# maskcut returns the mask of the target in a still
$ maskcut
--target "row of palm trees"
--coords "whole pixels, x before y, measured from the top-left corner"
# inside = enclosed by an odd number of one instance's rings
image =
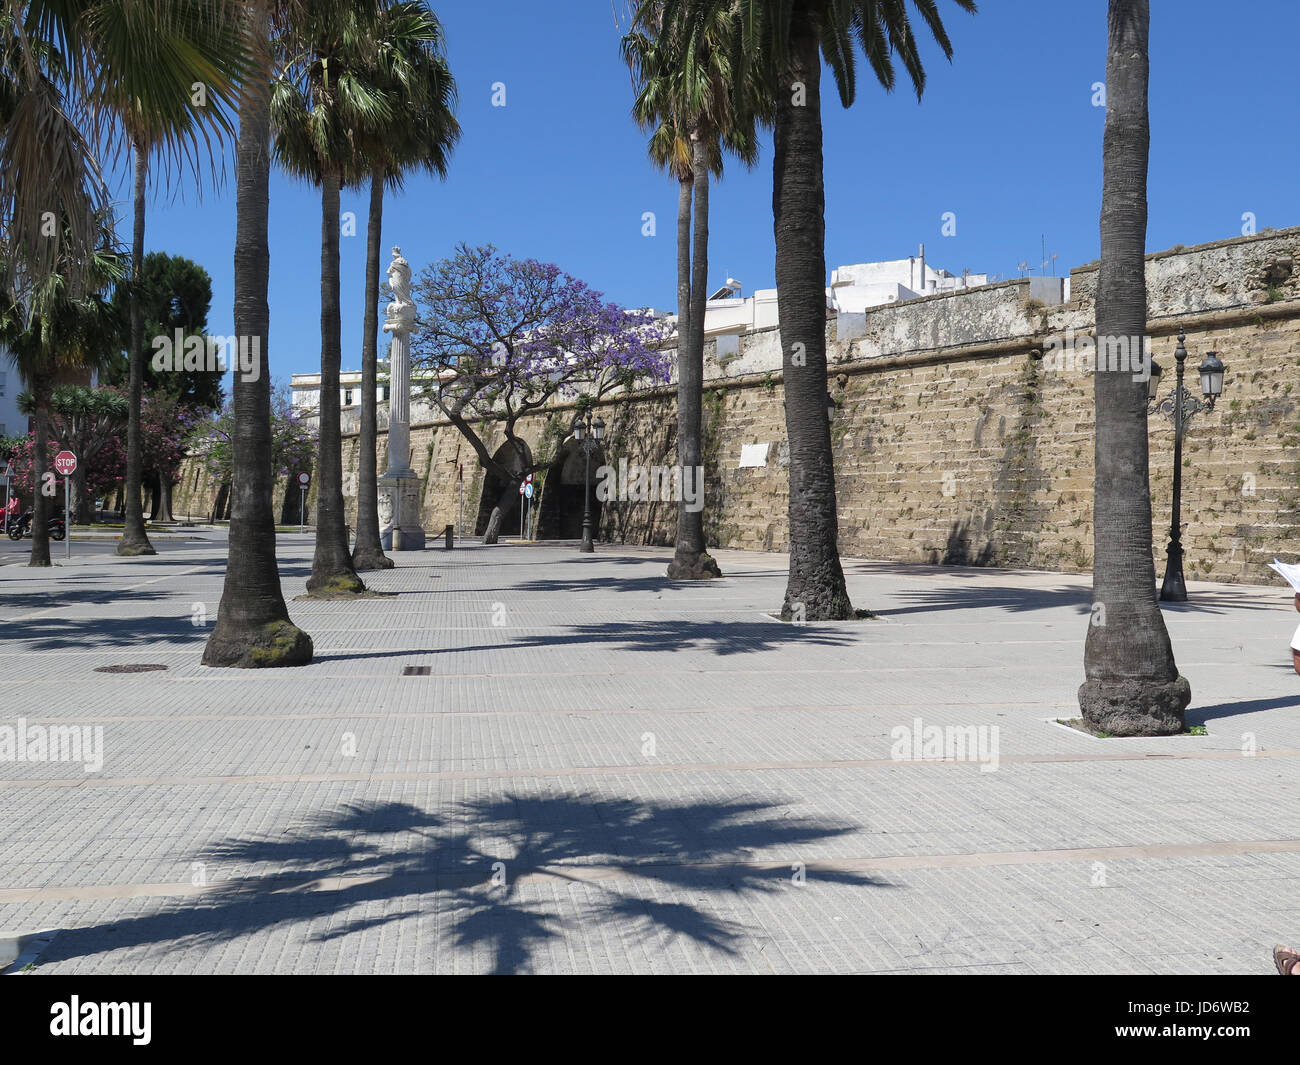
[[[781,616],[820,621],[855,617],[839,559],[836,494],[826,393],[824,210],[820,76],[823,56],[831,69],[843,106],[850,107],[856,94],[856,52],[860,47],[881,86],[892,91],[899,61],[919,99],[925,86],[925,73],[905,3],[854,0],[640,0],[622,48],[638,89],[632,115],[650,133],[650,157],[680,181],[678,232],[679,347],[678,356],[678,447],[681,466],[698,467],[700,453],[702,374],[707,273],[709,174],[720,174],[724,149],[751,167],[757,159],[756,124],[773,130],[773,204],[779,320],[781,324],[786,422],[790,450],[788,507],[790,567]],[[703,543],[703,513],[682,507],[670,576],[703,579],[719,574]],[[953,50],[934,0],[914,0],[915,8],[947,58]],[[975,12],[975,0],[952,0],[960,9]],[[692,195],[694,200],[694,235],[690,240]]]
[[[376,483],[379,256],[385,186],[400,189],[405,174],[422,169],[442,174],[458,137],[455,85],[444,59],[442,25],[422,0],[291,0],[207,3],[194,0],[5,0],[0,11],[0,219],[5,220],[0,337],[9,341],[37,395],[37,481],[44,472],[48,416],[41,399],[61,368],[94,362],[92,321],[104,305],[102,290],[114,282],[127,285],[130,303],[128,451],[125,526],[118,550],[123,555],[152,554],[140,503],[141,458],[140,415],[145,340],[136,283],[144,252],[146,188],[151,160],[191,168],[196,177],[220,180],[217,149],[236,131],[235,330],[261,360],[255,375],[234,374],[235,452],[229,562],[218,619],[203,655],[209,665],[299,664],[312,658],[311,639],[291,624],[279,584],[271,494],[267,219],[271,160],[320,187],[322,196],[322,374],[321,447],[317,473],[320,525],[308,593],[334,597],[365,592],[356,570],[392,565],[380,549]],[[341,188],[368,184],[370,193],[363,356],[364,399],[358,544],[349,552],[344,524],[338,391],[341,339],[339,311],[339,200]],[[116,145],[130,148],[133,177],[133,245],[127,273],[116,251],[101,161]],[[32,565],[49,565],[44,495],[36,493]]]
[[[332,599],[366,592],[357,570],[391,565],[380,547],[377,508],[376,400],[380,242],[384,186],[399,187],[406,172],[423,169],[442,175],[460,132],[454,115],[455,85],[445,60],[441,24],[422,0],[316,0],[300,5],[253,3],[247,8],[246,41],[255,66],[241,93],[237,162],[237,224],[235,262],[236,334],[261,338],[262,373],[252,382],[236,375],[234,391],[236,465],[233,474],[229,562],[217,620],[202,657],[205,664],[244,666],[296,665],[311,660],[312,640],[290,622],[280,589],[271,503],[272,470],[256,457],[269,454],[269,378],[266,343],[269,258],[266,227],[270,155],[321,190],[321,386],[316,543],[308,594]],[[363,423],[357,545],[349,552],[344,516],[338,379],[341,359],[339,296],[339,190],[367,182],[370,188],[363,357]]]
[[[5,305],[46,338],[54,336],[54,300],[84,300],[108,270],[103,227],[105,196],[94,150],[102,125],[116,122],[134,153],[133,271],[143,258],[145,180],[153,154],[200,169],[198,159],[236,125],[235,329],[260,352],[259,374],[234,377],[235,449],[229,558],[219,615],[202,660],[210,665],[291,665],[311,660],[312,640],[289,620],[276,566],[270,454],[267,223],[271,158],[320,187],[322,203],[322,376],[319,528],[309,591],[330,597],[364,593],[357,571],[388,564],[378,541],[374,407],[380,234],[384,190],[415,168],[441,174],[459,134],[438,21],[421,0],[35,0],[0,0],[0,217],[6,221],[5,291],[26,295]],[[838,553],[834,469],[826,404],[824,208],[821,97],[823,59],[845,108],[855,101],[859,54],[886,91],[895,88],[898,63],[919,99],[927,80],[907,0],[640,0],[622,47],[638,87],[633,114],[650,135],[650,158],[679,181],[678,252],[679,330],[678,443],[681,465],[699,465],[710,183],[727,151],[752,166],[759,125],[773,130],[773,213],[789,463],[789,572],[782,616],[816,620],[854,617]],[[1095,594],[1108,624],[1089,627],[1081,702],[1085,716],[1115,732],[1175,730],[1190,695],[1177,671],[1154,593],[1144,400],[1127,374],[1097,373]],[[1148,0],[1111,0],[1097,332],[1128,336],[1145,327],[1144,250],[1146,214]],[[337,379],[340,359],[338,216],[340,188],[369,182],[371,207],[367,251],[361,474],[357,544],[349,554],[343,518]],[[137,312],[132,316],[129,508],[123,553],[149,552],[139,505],[139,396],[143,351]],[[695,579],[718,575],[704,543],[702,516],[682,510],[671,575]],[[953,51],[936,0],[910,0],[919,22],[948,59]],[[43,224],[52,208],[57,219],[53,240]],[[959,10],[975,12],[975,0],[952,0]]]
[[[755,124],[771,127],[773,135],[773,216],[789,466],[788,541],[791,561],[781,616],[815,621],[854,618],[838,552],[836,489],[826,396],[824,206],[820,72],[825,60],[844,108],[855,102],[859,52],[883,89],[894,90],[899,65],[919,101],[927,80],[907,0],[638,0],[622,47],[637,91],[632,115],[649,134],[649,158],[680,182],[678,225],[678,464],[699,466],[710,174],[720,175],[724,150],[751,167],[756,158]],[[1085,647],[1085,683],[1078,694],[1085,721],[1116,735],[1180,732],[1191,689],[1178,672],[1155,594],[1151,533],[1145,386],[1119,371],[1095,374],[1097,420],[1094,543],[1094,609]],[[1109,0],[1106,121],[1096,333],[1110,337],[1146,334],[1145,254],[1148,147],[1148,0]],[[681,506],[671,577],[706,579],[719,573],[703,542],[703,514]],[[936,0],[910,0],[919,23],[948,60],[954,52]],[[959,10],[975,13],[975,0],[952,0]]]

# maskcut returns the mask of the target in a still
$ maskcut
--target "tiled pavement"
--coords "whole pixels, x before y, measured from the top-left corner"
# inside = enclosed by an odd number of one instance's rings
[[[0,934],[58,930],[31,972],[79,972],[1271,972],[1270,946],[1300,937],[1300,684],[1285,650],[1296,619],[1285,589],[1192,584],[1192,603],[1165,611],[1180,665],[1195,691],[1189,719],[1209,736],[1097,740],[1050,723],[1075,713],[1089,598],[1086,577],[847,562],[852,598],[880,620],[792,627],[770,618],[784,590],[783,556],[719,552],[726,579],[698,586],[664,580],[667,551],[608,547],[584,557],[568,545],[513,545],[396,555],[397,569],[364,577],[393,598],[289,605],[318,650],[312,666],[269,672],[203,669],[198,657],[219,597],[224,565],[219,545],[181,544],[152,559],[77,558],[50,571],[0,568],[0,677],[8,706],[0,724],[103,726],[104,766],[93,774],[74,763],[0,761]],[[928,726],[982,726],[998,761],[894,761],[895,728],[911,729]],[[291,535],[280,544],[286,597],[303,593],[311,544]],[[163,663],[165,671],[114,676],[93,672],[110,663]]]

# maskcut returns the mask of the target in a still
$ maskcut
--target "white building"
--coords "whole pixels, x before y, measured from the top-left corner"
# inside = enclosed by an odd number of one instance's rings
[[[832,271],[830,285],[826,290],[827,314],[861,314],[871,307],[988,284],[988,274],[975,274],[965,271],[959,276],[926,263],[923,244],[917,256],[881,262],[841,266]],[[740,282],[728,277],[727,284],[706,302],[705,335],[718,341],[720,358],[736,348],[736,339],[747,332],[778,326],[777,289],[758,289],[749,297],[742,296]]]
[[[840,313],[861,313],[869,308],[903,300],[951,292],[988,284],[987,274],[972,274],[966,270],[959,276],[931,266],[925,260],[924,245],[921,245],[919,255],[897,260],[842,266],[833,271],[827,292],[829,308]]]
[[[827,317],[839,314],[861,315],[869,308],[988,284],[988,275],[963,271],[960,276],[927,264],[924,248],[921,244],[918,255],[896,260],[841,266],[832,271],[830,285],[825,289]],[[743,296],[740,282],[728,277],[726,284],[706,301],[705,336],[717,340],[719,360],[738,352],[740,335],[778,326],[777,289],[757,289],[750,297]],[[294,409],[314,414],[319,406],[320,374],[293,374],[292,379],[292,402]],[[340,374],[340,401],[343,409],[360,406],[361,374],[357,370]],[[388,393],[382,364],[378,402],[386,404]],[[656,318],[666,318],[675,328],[677,316],[643,308]]]
[[[23,383],[7,351],[0,347],[0,437],[22,435],[28,431],[28,417],[20,413],[17,406],[17,397],[23,390]]]
[[[291,378],[291,406],[297,411],[314,413],[318,411],[320,400],[320,372],[293,374]],[[362,388],[362,371],[342,371],[339,376],[340,404],[342,408],[357,407],[361,406]],[[381,379],[377,385],[376,396],[379,403],[387,403],[389,386],[385,379],[386,375],[381,367],[380,375]]]

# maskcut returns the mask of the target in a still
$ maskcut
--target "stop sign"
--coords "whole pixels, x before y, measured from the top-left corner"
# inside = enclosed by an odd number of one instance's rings
[[[74,453],[70,451],[64,450],[58,453],[54,459],[54,466],[56,471],[63,476],[68,476],[75,472],[77,465],[77,459]]]

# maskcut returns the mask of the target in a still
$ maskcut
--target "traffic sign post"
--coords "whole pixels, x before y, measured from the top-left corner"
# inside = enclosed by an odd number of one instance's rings
[[[62,450],[54,457],[54,466],[56,471],[63,476],[65,491],[65,559],[70,559],[71,535],[70,506],[70,478],[77,468],[77,458],[72,451]]]
[[[300,533],[305,531],[305,494],[310,484],[310,474],[304,471],[297,474],[297,481],[300,488]]]
[[[522,542],[524,538],[527,525],[526,514],[530,511],[533,492],[533,475],[529,473],[519,487],[519,493],[522,498],[521,515],[521,526],[520,537]]]

